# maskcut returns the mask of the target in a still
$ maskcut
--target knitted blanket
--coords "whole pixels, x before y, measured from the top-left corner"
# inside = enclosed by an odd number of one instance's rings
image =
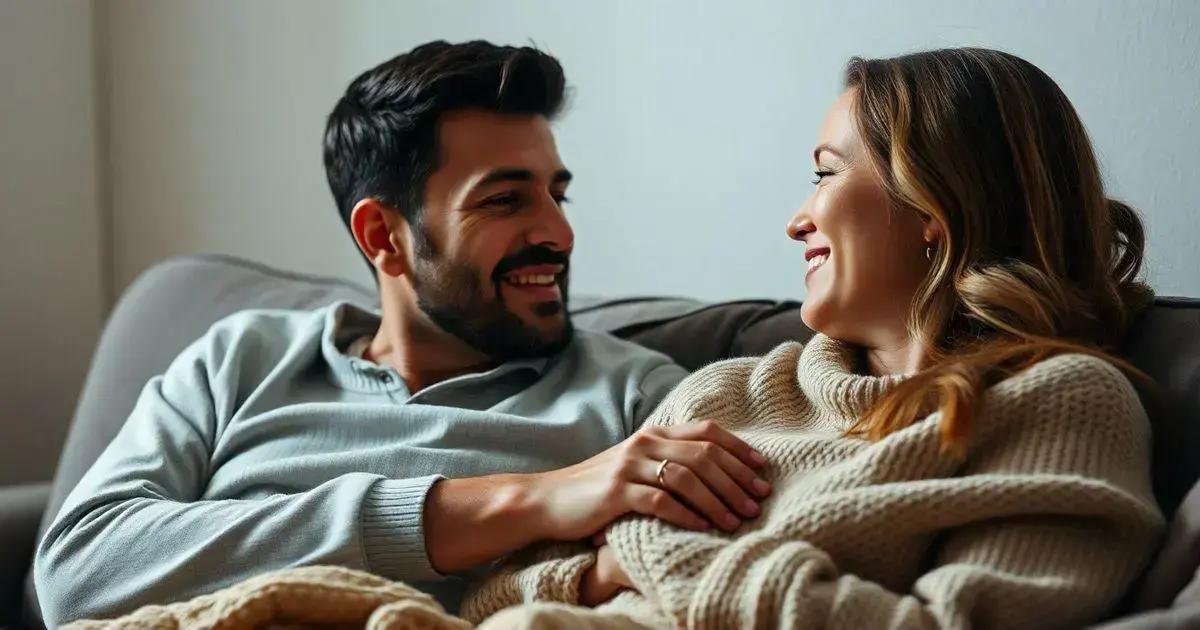
[[[369,630],[461,630],[472,625],[449,615],[432,597],[412,587],[364,572],[332,566],[313,566],[265,573],[221,590],[180,603],[146,606],[118,619],[77,621],[63,627],[67,630],[234,630],[268,628],[365,628]]]

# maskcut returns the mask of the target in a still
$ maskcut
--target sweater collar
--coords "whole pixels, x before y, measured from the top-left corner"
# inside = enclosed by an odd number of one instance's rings
[[[381,323],[381,315],[376,311],[369,311],[349,302],[341,301],[330,305],[327,310],[321,342],[321,351],[329,370],[331,380],[342,389],[363,392],[407,392],[407,388],[400,376],[393,368],[358,357],[347,355],[346,350],[354,341],[364,336],[375,335]],[[549,358],[532,358],[508,361],[485,373],[484,376],[496,376],[516,370],[528,369],[539,375],[543,374],[549,362]]]
[[[885,393],[905,379],[907,375],[891,375],[878,377],[856,373],[858,362],[856,346],[817,333],[804,347],[800,355],[797,368],[798,382],[802,391],[811,402],[820,415],[836,424],[840,429],[847,429],[855,422]]]

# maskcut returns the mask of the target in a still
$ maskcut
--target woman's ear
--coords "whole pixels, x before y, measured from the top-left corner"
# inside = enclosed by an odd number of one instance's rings
[[[922,235],[926,245],[936,248],[938,244],[942,241],[944,234],[941,224],[936,221],[931,217],[927,216],[923,216],[923,230]]]
[[[403,228],[403,220],[395,210],[370,197],[359,201],[352,210],[351,219],[351,231],[360,250],[378,271],[388,276],[398,277],[408,272],[408,258],[400,239],[394,236],[394,230]]]

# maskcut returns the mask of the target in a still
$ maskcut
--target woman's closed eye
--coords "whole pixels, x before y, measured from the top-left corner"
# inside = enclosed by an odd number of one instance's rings
[[[815,185],[819,184],[826,177],[834,175],[834,171],[826,170],[816,170],[813,174],[817,177],[811,182]]]

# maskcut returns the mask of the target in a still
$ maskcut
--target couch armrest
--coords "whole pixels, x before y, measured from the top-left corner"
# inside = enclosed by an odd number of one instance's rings
[[[30,567],[37,540],[37,531],[50,494],[50,483],[43,483],[7,486],[0,486],[0,551],[0,608],[0,625],[16,622],[20,617],[23,583]]]

